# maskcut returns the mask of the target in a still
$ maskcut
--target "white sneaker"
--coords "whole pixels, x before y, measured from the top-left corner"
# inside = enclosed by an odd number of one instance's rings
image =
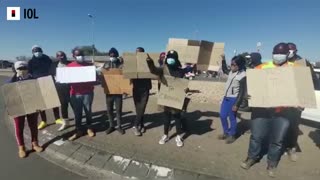
[[[175,138],[176,144],[178,147],[182,147],[184,144],[181,137],[179,135]]]
[[[68,120],[67,122],[64,118],[62,124],[58,130],[58,131],[62,131],[63,130],[69,125]]]
[[[161,145],[165,144],[169,139],[167,135],[163,135],[160,140],[159,143]]]

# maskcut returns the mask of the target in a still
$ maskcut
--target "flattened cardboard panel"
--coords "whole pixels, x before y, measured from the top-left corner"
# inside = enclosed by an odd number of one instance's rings
[[[188,40],[188,46],[200,46],[200,41],[196,40]]]
[[[61,106],[60,100],[58,95],[57,92],[55,85],[51,76],[45,76],[47,77],[37,78],[38,82],[43,99],[45,104],[45,108],[40,110],[45,110]]]
[[[159,77],[157,76],[156,75],[151,73],[148,65],[146,60],[147,58],[147,53],[137,53],[137,66],[138,78],[141,79],[156,79]],[[150,57],[150,54],[149,55]]]
[[[123,74],[125,78],[132,79],[136,79],[138,78],[137,71],[137,60],[136,53],[123,53],[124,64],[123,67]]]
[[[315,95],[314,90],[314,86],[311,74],[310,68],[305,66],[303,67],[295,67],[293,68],[295,77],[297,91],[297,95],[299,102],[300,105],[301,103],[301,107],[310,108],[317,108],[316,96]]]
[[[179,78],[175,78],[170,76],[165,76],[168,86],[164,85],[161,86],[158,96],[158,105],[170,107],[182,110],[185,100],[185,91],[184,91],[188,86],[188,80]]]
[[[224,49],[216,48],[215,47],[212,51],[210,62],[209,66],[210,65],[214,65],[215,66],[220,64],[218,63],[222,61],[222,59],[221,55],[224,54]]]
[[[200,46],[188,46],[170,45],[170,43],[167,47],[167,51],[172,50],[173,50],[177,51],[179,55],[179,59],[181,62],[188,63],[197,63],[198,61],[200,50]]]
[[[132,93],[132,86],[129,79],[125,79],[122,73],[122,70],[120,69],[111,69],[107,71],[105,70],[103,71],[104,81],[104,92],[107,94],[121,94],[125,93],[131,95]]]
[[[181,39],[173,38],[169,38],[169,44],[178,45],[186,45],[184,46],[188,45],[188,39]]]
[[[295,61],[295,64],[302,67],[306,67],[307,65],[306,60],[304,59],[299,60]]]
[[[46,109],[46,105],[43,99],[39,85],[37,80],[28,80],[24,81],[18,82],[18,89],[20,93],[24,106],[26,114],[28,114],[36,112],[38,110],[42,110]]]
[[[2,86],[2,91],[5,104],[5,106],[7,110],[9,116],[14,117],[21,116],[26,114],[21,96],[20,95],[17,85],[17,83],[10,83]]]
[[[266,69],[261,70],[251,69],[247,70],[248,93],[251,97],[248,104],[252,107],[277,107],[282,106],[295,107],[299,106],[312,107],[316,107],[316,102],[313,90],[312,82],[311,78],[305,78],[306,76],[310,76],[310,69],[308,74],[308,67],[299,67],[303,69],[295,69],[298,67],[280,67],[282,68]]]

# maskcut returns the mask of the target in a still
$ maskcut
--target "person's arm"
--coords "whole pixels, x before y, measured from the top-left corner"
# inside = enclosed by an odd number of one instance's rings
[[[311,73],[314,86],[315,90],[320,90],[320,82],[319,82],[320,80],[317,78],[316,73],[315,73],[313,68],[310,62],[306,60],[306,64],[310,69]]]
[[[147,63],[151,73],[154,74],[156,74],[158,76],[162,76],[163,74],[163,69],[161,68],[157,68],[155,65],[153,60],[149,57],[147,59]]]
[[[32,62],[33,64],[32,58],[30,61],[29,59],[28,66],[28,72],[32,75],[33,75],[33,71]]]
[[[242,78],[239,82],[240,83],[239,92],[237,97],[236,102],[233,108],[233,111],[237,111],[241,104],[243,100],[246,93],[246,77]]]

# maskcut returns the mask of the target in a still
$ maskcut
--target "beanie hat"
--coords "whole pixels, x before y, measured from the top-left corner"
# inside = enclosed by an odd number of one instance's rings
[[[112,47],[109,51],[109,55],[112,53],[114,53],[116,57],[119,57],[119,53],[116,48]]]
[[[18,61],[14,63],[14,67],[16,71],[17,69],[23,67],[27,67],[28,65],[26,61]]]

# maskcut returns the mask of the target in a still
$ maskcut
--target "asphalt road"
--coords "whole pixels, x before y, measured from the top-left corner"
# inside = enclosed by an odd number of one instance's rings
[[[0,141],[1,145],[0,152],[0,179],[3,180],[9,179],[16,180],[24,179],[25,180],[58,180],[74,180],[83,179],[83,178],[51,163],[41,158],[34,153],[25,159],[20,159],[17,154],[17,147],[15,139],[11,132],[9,130],[4,122],[4,119],[0,119]],[[0,97],[0,117],[3,118],[4,108],[2,94]],[[8,77],[0,76],[0,87]],[[24,130],[28,130],[27,125]]]

